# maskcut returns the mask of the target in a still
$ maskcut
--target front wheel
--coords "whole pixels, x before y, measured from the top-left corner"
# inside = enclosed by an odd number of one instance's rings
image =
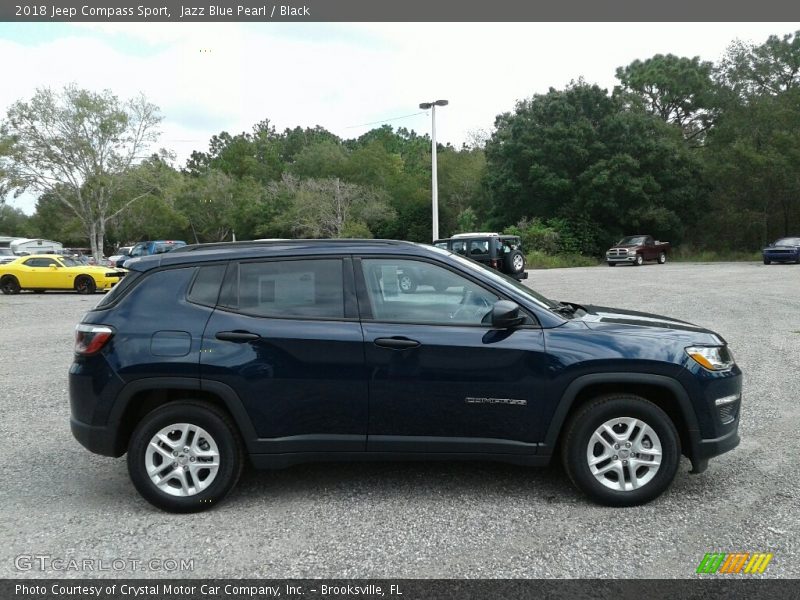
[[[657,497],[669,487],[675,476],[681,455],[679,434],[669,416],[657,406],[641,397],[626,394],[601,396],[585,405],[567,424],[562,451],[562,458],[566,471],[575,485],[595,502],[610,506],[630,506],[646,503]]]
[[[640,266],[643,264],[644,260],[642,255],[640,254],[638,254],[635,259],[635,263],[634,261],[635,266]]]
[[[244,463],[242,446],[236,428],[229,416],[209,403],[182,401],[170,403],[154,410],[143,418],[134,431],[129,444],[127,459],[130,478],[139,493],[154,506],[169,512],[195,512],[208,509],[224,498],[238,481]]]
[[[614,267],[615,265],[615,263],[611,262],[609,262],[607,263],[609,267]]]
[[[763,264],[766,265],[770,265],[771,263],[772,262],[768,259],[764,258],[763,260]]]
[[[93,294],[96,290],[96,284],[93,278],[88,276],[79,276],[75,281],[74,288],[78,294]]]
[[[658,263],[661,264],[665,264],[667,260],[667,257],[665,252],[660,252],[658,258]]]

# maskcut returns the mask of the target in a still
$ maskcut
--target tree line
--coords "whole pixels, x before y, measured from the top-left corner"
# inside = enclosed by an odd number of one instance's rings
[[[458,148],[441,144],[438,150],[440,230],[443,235],[479,228],[523,234],[530,250],[596,256],[623,234],[646,233],[700,250],[754,250],[775,237],[800,233],[800,32],[771,37],[761,45],[733,42],[720,62],[660,54],[616,69],[617,85],[610,91],[578,78],[567,86],[519,101],[512,111],[498,115],[492,132]],[[59,91],[39,89],[32,99],[14,103],[0,125],[0,198],[28,191],[39,194],[35,212],[31,217],[7,205],[0,205],[0,234],[53,238],[74,246],[89,245],[97,255],[118,243],[167,238],[201,242],[268,237],[377,237],[429,242],[431,238],[430,175],[430,138],[404,128],[378,127],[355,139],[344,139],[321,127],[277,130],[268,119],[241,134],[219,133],[178,168],[168,151],[153,152],[162,115],[144,96],[123,102],[110,91],[94,92],[71,85]]]

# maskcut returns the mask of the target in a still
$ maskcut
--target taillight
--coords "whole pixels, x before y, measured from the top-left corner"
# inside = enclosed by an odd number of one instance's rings
[[[75,331],[75,353],[81,355],[86,356],[95,354],[100,351],[113,336],[114,332],[110,327],[98,325],[84,324],[77,324]]]

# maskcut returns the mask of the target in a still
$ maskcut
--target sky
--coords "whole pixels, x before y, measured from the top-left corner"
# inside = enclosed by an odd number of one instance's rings
[[[279,131],[287,127],[320,125],[344,138],[356,137],[384,123],[430,133],[430,112],[419,110],[418,103],[447,98],[449,106],[437,110],[437,140],[459,146],[479,131],[490,132],[497,114],[513,110],[516,101],[563,86],[580,77],[609,89],[616,85],[615,68],[662,52],[717,62],[734,39],[762,43],[771,34],[783,35],[800,29],[799,23],[400,23],[307,24],[303,23],[0,23],[0,49],[3,83],[0,87],[0,120],[14,101],[30,98],[38,87],[58,88],[71,82],[93,90],[110,89],[122,99],[142,93],[162,110],[161,137],[154,149],[165,148],[176,154],[176,166],[182,166],[193,150],[207,150],[209,137],[225,130],[233,134],[248,131],[258,122],[268,118]],[[30,214],[34,209],[34,194],[6,200]]]

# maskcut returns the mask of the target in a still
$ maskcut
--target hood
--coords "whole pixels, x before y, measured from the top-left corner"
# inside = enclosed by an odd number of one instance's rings
[[[646,329],[671,330],[677,333],[691,333],[718,338],[720,342],[725,343],[723,338],[707,328],[684,321],[661,315],[643,312],[607,307],[589,305],[581,307],[588,313],[579,318],[591,329],[615,327],[624,329],[635,328],[643,333]]]
[[[774,245],[763,248],[763,251],[767,252],[773,250],[799,250],[800,246],[792,245]]]

